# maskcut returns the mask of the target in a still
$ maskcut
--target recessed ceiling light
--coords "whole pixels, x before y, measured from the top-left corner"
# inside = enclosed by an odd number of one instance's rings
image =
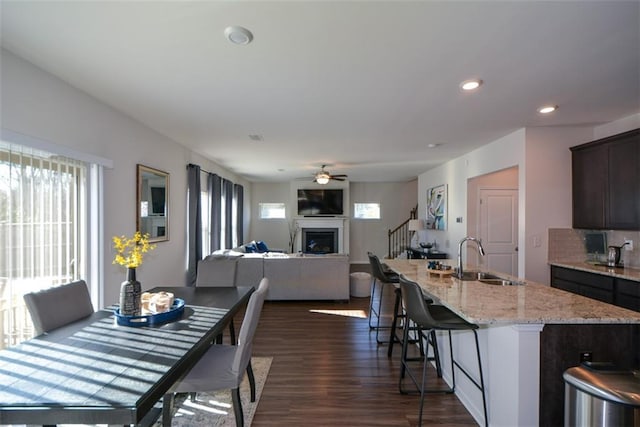
[[[248,44],[252,41],[253,37],[251,32],[245,28],[238,26],[228,26],[224,31],[225,37],[232,43],[240,45],[244,45]]]
[[[557,110],[559,106],[555,105],[546,105],[548,106],[544,106],[538,109],[538,112],[542,114],[548,114],[553,112]]]
[[[482,84],[482,80],[478,79],[473,79],[464,81],[460,84],[460,88],[463,90],[467,91],[471,91],[479,88]]]
[[[441,145],[442,144],[431,143],[426,146],[429,148],[435,148]]]

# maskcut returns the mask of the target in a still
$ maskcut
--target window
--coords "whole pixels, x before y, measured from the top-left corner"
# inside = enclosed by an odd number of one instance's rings
[[[354,219],[380,219],[380,203],[354,203]]]
[[[201,212],[201,249],[203,254],[208,255],[210,252],[212,235],[211,222],[212,208],[210,205],[210,199],[209,194],[205,186],[204,190],[201,190],[200,194]]]
[[[285,213],[286,215],[285,204],[283,203],[259,203],[260,217],[262,219],[286,219]]]
[[[201,233],[201,246],[202,252],[205,256],[218,249],[230,249],[241,244],[242,237],[243,197],[243,190],[242,186],[201,169],[201,182],[205,182],[200,191],[201,223],[199,228]]]
[[[87,172],[87,165],[83,162],[35,149],[0,141],[0,348],[11,346],[31,337],[33,333],[30,317],[22,298],[25,293],[63,284],[80,278],[87,279]]]

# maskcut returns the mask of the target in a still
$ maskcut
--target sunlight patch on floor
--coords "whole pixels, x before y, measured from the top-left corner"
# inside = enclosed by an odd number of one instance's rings
[[[317,310],[310,310],[310,312],[315,313],[335,315],[347,317],[362,318],[367,318],[367,313],[363,310],[329,310],[319,309]]]
[[[183,403],[183,407],[184,406],[191,409],[198,410],[211,413],[218,414],[227,415],[230,405],[226,405],[213,401],[208,402],[214,406],[208,406],[203,403],[194,402],[188,399]],[[228,410],[217,409],[216,406],[222,407]],[[186,407],[184,411],[187,411]]]

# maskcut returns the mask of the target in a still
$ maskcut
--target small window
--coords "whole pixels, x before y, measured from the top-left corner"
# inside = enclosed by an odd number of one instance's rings
[[[259,203],[260,213],[260,219],[282,219],[286,218],[285,213],[285,203]]]
[[[380,219],[380,203],[354,203],[354,219]]]

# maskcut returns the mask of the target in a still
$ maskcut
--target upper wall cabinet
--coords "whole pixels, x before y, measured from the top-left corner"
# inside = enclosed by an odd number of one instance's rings
[[[573,228],[598,229],[640,230],[640,128],[631,131],[571,148],[572,154],[573,223]]]

